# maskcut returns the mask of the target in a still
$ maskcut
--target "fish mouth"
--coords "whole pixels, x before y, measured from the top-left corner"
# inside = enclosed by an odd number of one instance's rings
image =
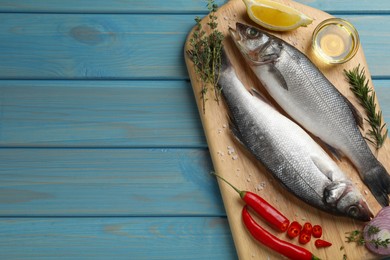
[[[240,35],[237,31],[238,30],[236,30],[231,27],[228,28],[230,29],[228,29],[231,36],[234,42],[237,43],[241,40],[241,36]]]
[[[372,211],[368,205],[364,200],[361,200],[360,202],[360,206],[363,208],[363,212],[365,212],[365,214],[363,214],[362,219],[364,221],[370,221],[374,216],[374,215]]]
[[[245,58],[250,61],[252,60],[247,49],[245,47],[242,40],[243,40],[243,38],[239,30],[241,28],[238,28],[244,25],[236,22],[236,29],[233,29],[233,28],[229,26],[229,33],[231,36],[235,45],[240,51],[244,57]]]

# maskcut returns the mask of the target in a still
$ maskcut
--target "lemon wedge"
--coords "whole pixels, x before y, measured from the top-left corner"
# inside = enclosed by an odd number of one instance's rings
[[[243,0],[246,6],[248,15],[249,15],[250,19],[259,25],[270,30],[277,31],[287,31],[295,29],[301,26],[306,26],[312,23],[313,19],[309,17],[297,10],[293,8],[283,4],[270,0]]]

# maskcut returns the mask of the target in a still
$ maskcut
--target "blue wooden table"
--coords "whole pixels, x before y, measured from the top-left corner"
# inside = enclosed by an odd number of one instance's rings
[[[0,0],[0,259],[225,259],[237,259],[225,212],[215,180],[209,174],[212,166],[194,98],[183,59],[183,44],[188,33],[194,25],[193,17],[207,15],[206,2],[202,0],[186,1],[140,0]],[[299,2],[315,7],[351,21],[358,29],[377,93],[386,121],[390,123],[390,0],[300,0]]]

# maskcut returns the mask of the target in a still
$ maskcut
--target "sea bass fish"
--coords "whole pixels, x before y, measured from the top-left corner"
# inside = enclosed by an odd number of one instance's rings
[[[337,165],[321,147],[299,126],[283,115],[261,98],[249,92],[238,78],[226,54],[223,51],[222,60],[222,67],[219,81],[226,104],[229,109],[235,135],[245,146],[285,188],[310,205],[330,213],[347,216],[359,220],[368,221],[373,215],[363,197]]]
[[[344,155],[349,158],[359,173],[361,178],[370,190],[378,202],[383,206],[389,205],[390,177],[386,170],[373,154],[361,133],[358,125],[363,121],[354,107],[304,54],[294,47],[282,40],[257,28],[238,23],[235,30],[230,27],[230,33],[234,41],[247,62],[265,88],[272,97],[282,108],[287,113],[298,123],[314,135],[320,138],[330,149],[335,155]]]

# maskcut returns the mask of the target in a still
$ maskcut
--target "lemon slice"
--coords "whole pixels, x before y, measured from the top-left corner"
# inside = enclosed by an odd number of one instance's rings
[[[309,17],[297,10],[293,8],[280,3],[269,0],[243,0],[246,5],[248,14],[251,20],[263,27],[275,31],[287,31],[295,29],[301,26],[306,26],[312,23],[313,19]]]

